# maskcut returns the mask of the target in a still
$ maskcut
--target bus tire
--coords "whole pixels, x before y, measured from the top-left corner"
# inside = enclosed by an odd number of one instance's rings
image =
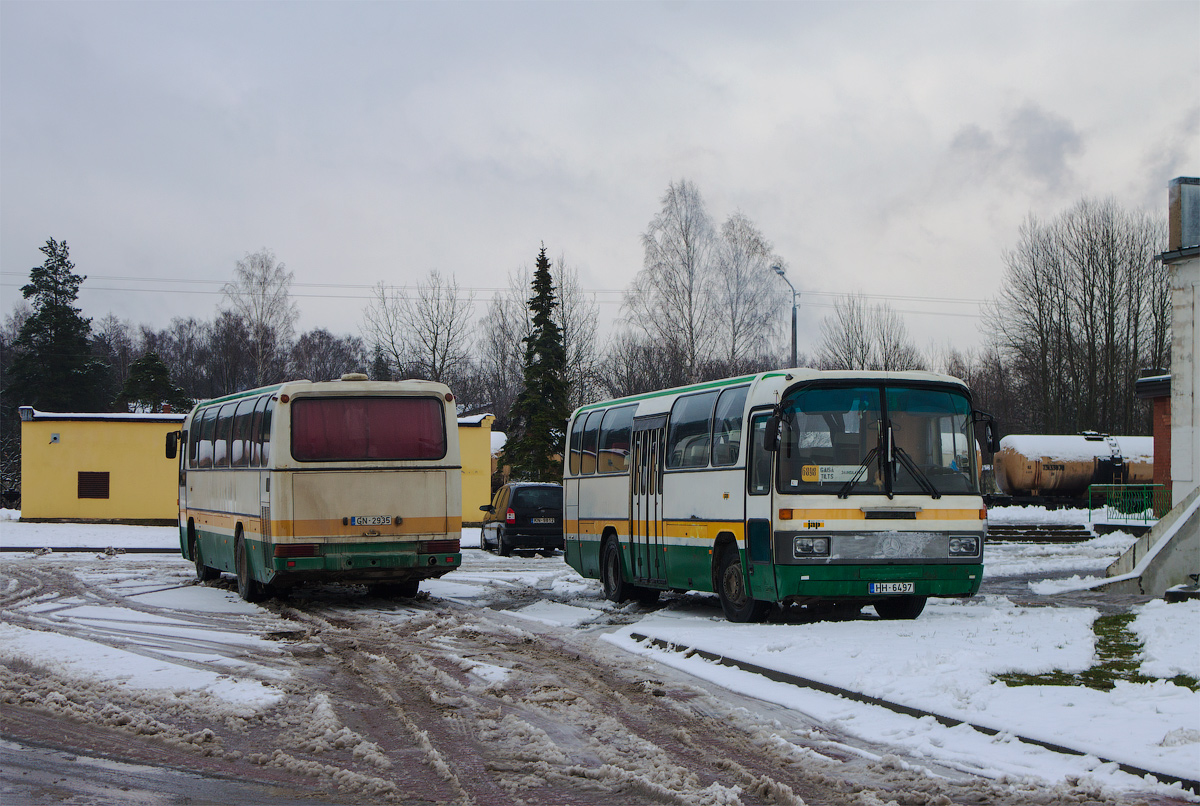
[[[927,597],[923,596],[906,596],[880,600],[874,603],[874,608],[881,619],[890,620],[909,620],[916,619],[921,613],[926,605]]]
[[[615,537],[611,537],[605,540],[601,553],[601,576],[602,586],[605,598],[616,603],[622,603],[630,598],[632,586],[625,582],[622,569],[619,544]]]
[[[252,577],[244,541],[239,528],[235,543],[235,555],[237,586],[239,597],[248,602],[258,602],[265,598],[263,585]]]
[[[195,566],[195,574],[198,581],[203,582],[214,580],[220,577],[220,571],[214,568],[209,567],[205,564],[202,553],[201,543],[198,537],[193,537],[191,547],[192,558]]]
[[[724,614],[729,621],[737,623],[750,623],[762,621],[769,611],[770,603],[753,599],[746,587],[744,572],[740,552],[732,546],[722,552],[718,570],[718,594]]]

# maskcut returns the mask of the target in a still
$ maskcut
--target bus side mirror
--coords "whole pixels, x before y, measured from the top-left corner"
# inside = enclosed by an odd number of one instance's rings
[[[764,435],[764,447],[767,451],[774,452],[778,450],[780,442],[781,419],[779,415],[773,413],[766,422],[766,432]]]
[[[180,432],[173,431],[166,434],[165,453],[167,459],[175,459],[177,455],[178,440]]]
[[[985,445],[988,451],[993,454],[999,452],[1000,448],[1000,442],[998,434],[998,430],[993,415],[975,409],[972,413],[972,420],[976,423],[982,423],[984,427],[984,439]]]
[[[990,452],[994,454],[1000,452],[1000,442],[994,421],[990,421],[985,424],[984,431],[985,438]]]

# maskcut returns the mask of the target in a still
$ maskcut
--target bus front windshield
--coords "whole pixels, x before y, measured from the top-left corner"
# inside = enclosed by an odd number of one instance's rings
[[[859,385],[855,386],[805,387],[786,395],[780,405],[782,423],[777,482],[779,492],[849,495],[876,494],[977,495],[979,490],[970,402],[964,394],[953,387]]]

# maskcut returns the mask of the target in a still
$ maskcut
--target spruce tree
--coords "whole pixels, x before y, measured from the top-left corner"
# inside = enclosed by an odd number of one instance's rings
[[[118,399],[123,406],[132,406],[135,411],[162,412],[165,404],[176,412],[185,412],[191,408],[192,402],[180,388],[172,382],[169,370],[158,354],[150,350],[131,364],[129,376]]]
[[[557,305],[550,265],[544,244],[539,253],[531,285],[533,294],[528,303],[533,329],[525,341],[524,372],[524,388],[515,401],[510,417],[509,438],[504,450],[503,463],[511,466],[513,479],[532,481],[556,481],[561,479],[561,461],[568,410],[568,385],[566,379],[566,355],[561,331],[554,318],[554,310]]]
[[[32,269],[29,283],[22,287],[23,298],[31,299],[33,312],[23,324],[13,346],[16,354],[10,369],[5,397],[14,405],[30,405],[45,411],[104,411],[110,402],[104,397],[106,366],[92,355],[90,343],[90,322],[75,305],[79,287],[86,277],[75,274],[66,242],[57,242],[52,238],[39,250],[47,256],[43,265]]]

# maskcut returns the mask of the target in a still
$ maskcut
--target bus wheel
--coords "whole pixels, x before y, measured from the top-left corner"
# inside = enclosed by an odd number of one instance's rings
[[[761,622],[769,610],[770,603],[753,599],[747,590],[740,554],[736,548],[731,547],[722,552],[718,573],[718,593],[724,614],[729,621],[739,623]]]
[[[195,566],[195,574],[198,581],[203,582],[217,579],[220,575],[220,571],[216,569],[206,566],[202,554],[201,544],[199,538],[194,538],[192,544],[192,555]]]
[[[264,597],[263,586],[251,576],[247,554],[244,541],[239,531],[235,542],[237,586],[239,596],[244,600],[250,602],[261,601]]]
[[[907,620],[916,619],[922,612],[926,604],[927,596],[906,596],[902,597],[880,600],[874,603],[874,608],[881,619],[890,620]]]
[[[601,561],[601,580],[605,598],[616,603],[625,602],[631,595],[631,586],[625,582],[622,571],[619,546],[616,538],[609,538],[603,545]]]

